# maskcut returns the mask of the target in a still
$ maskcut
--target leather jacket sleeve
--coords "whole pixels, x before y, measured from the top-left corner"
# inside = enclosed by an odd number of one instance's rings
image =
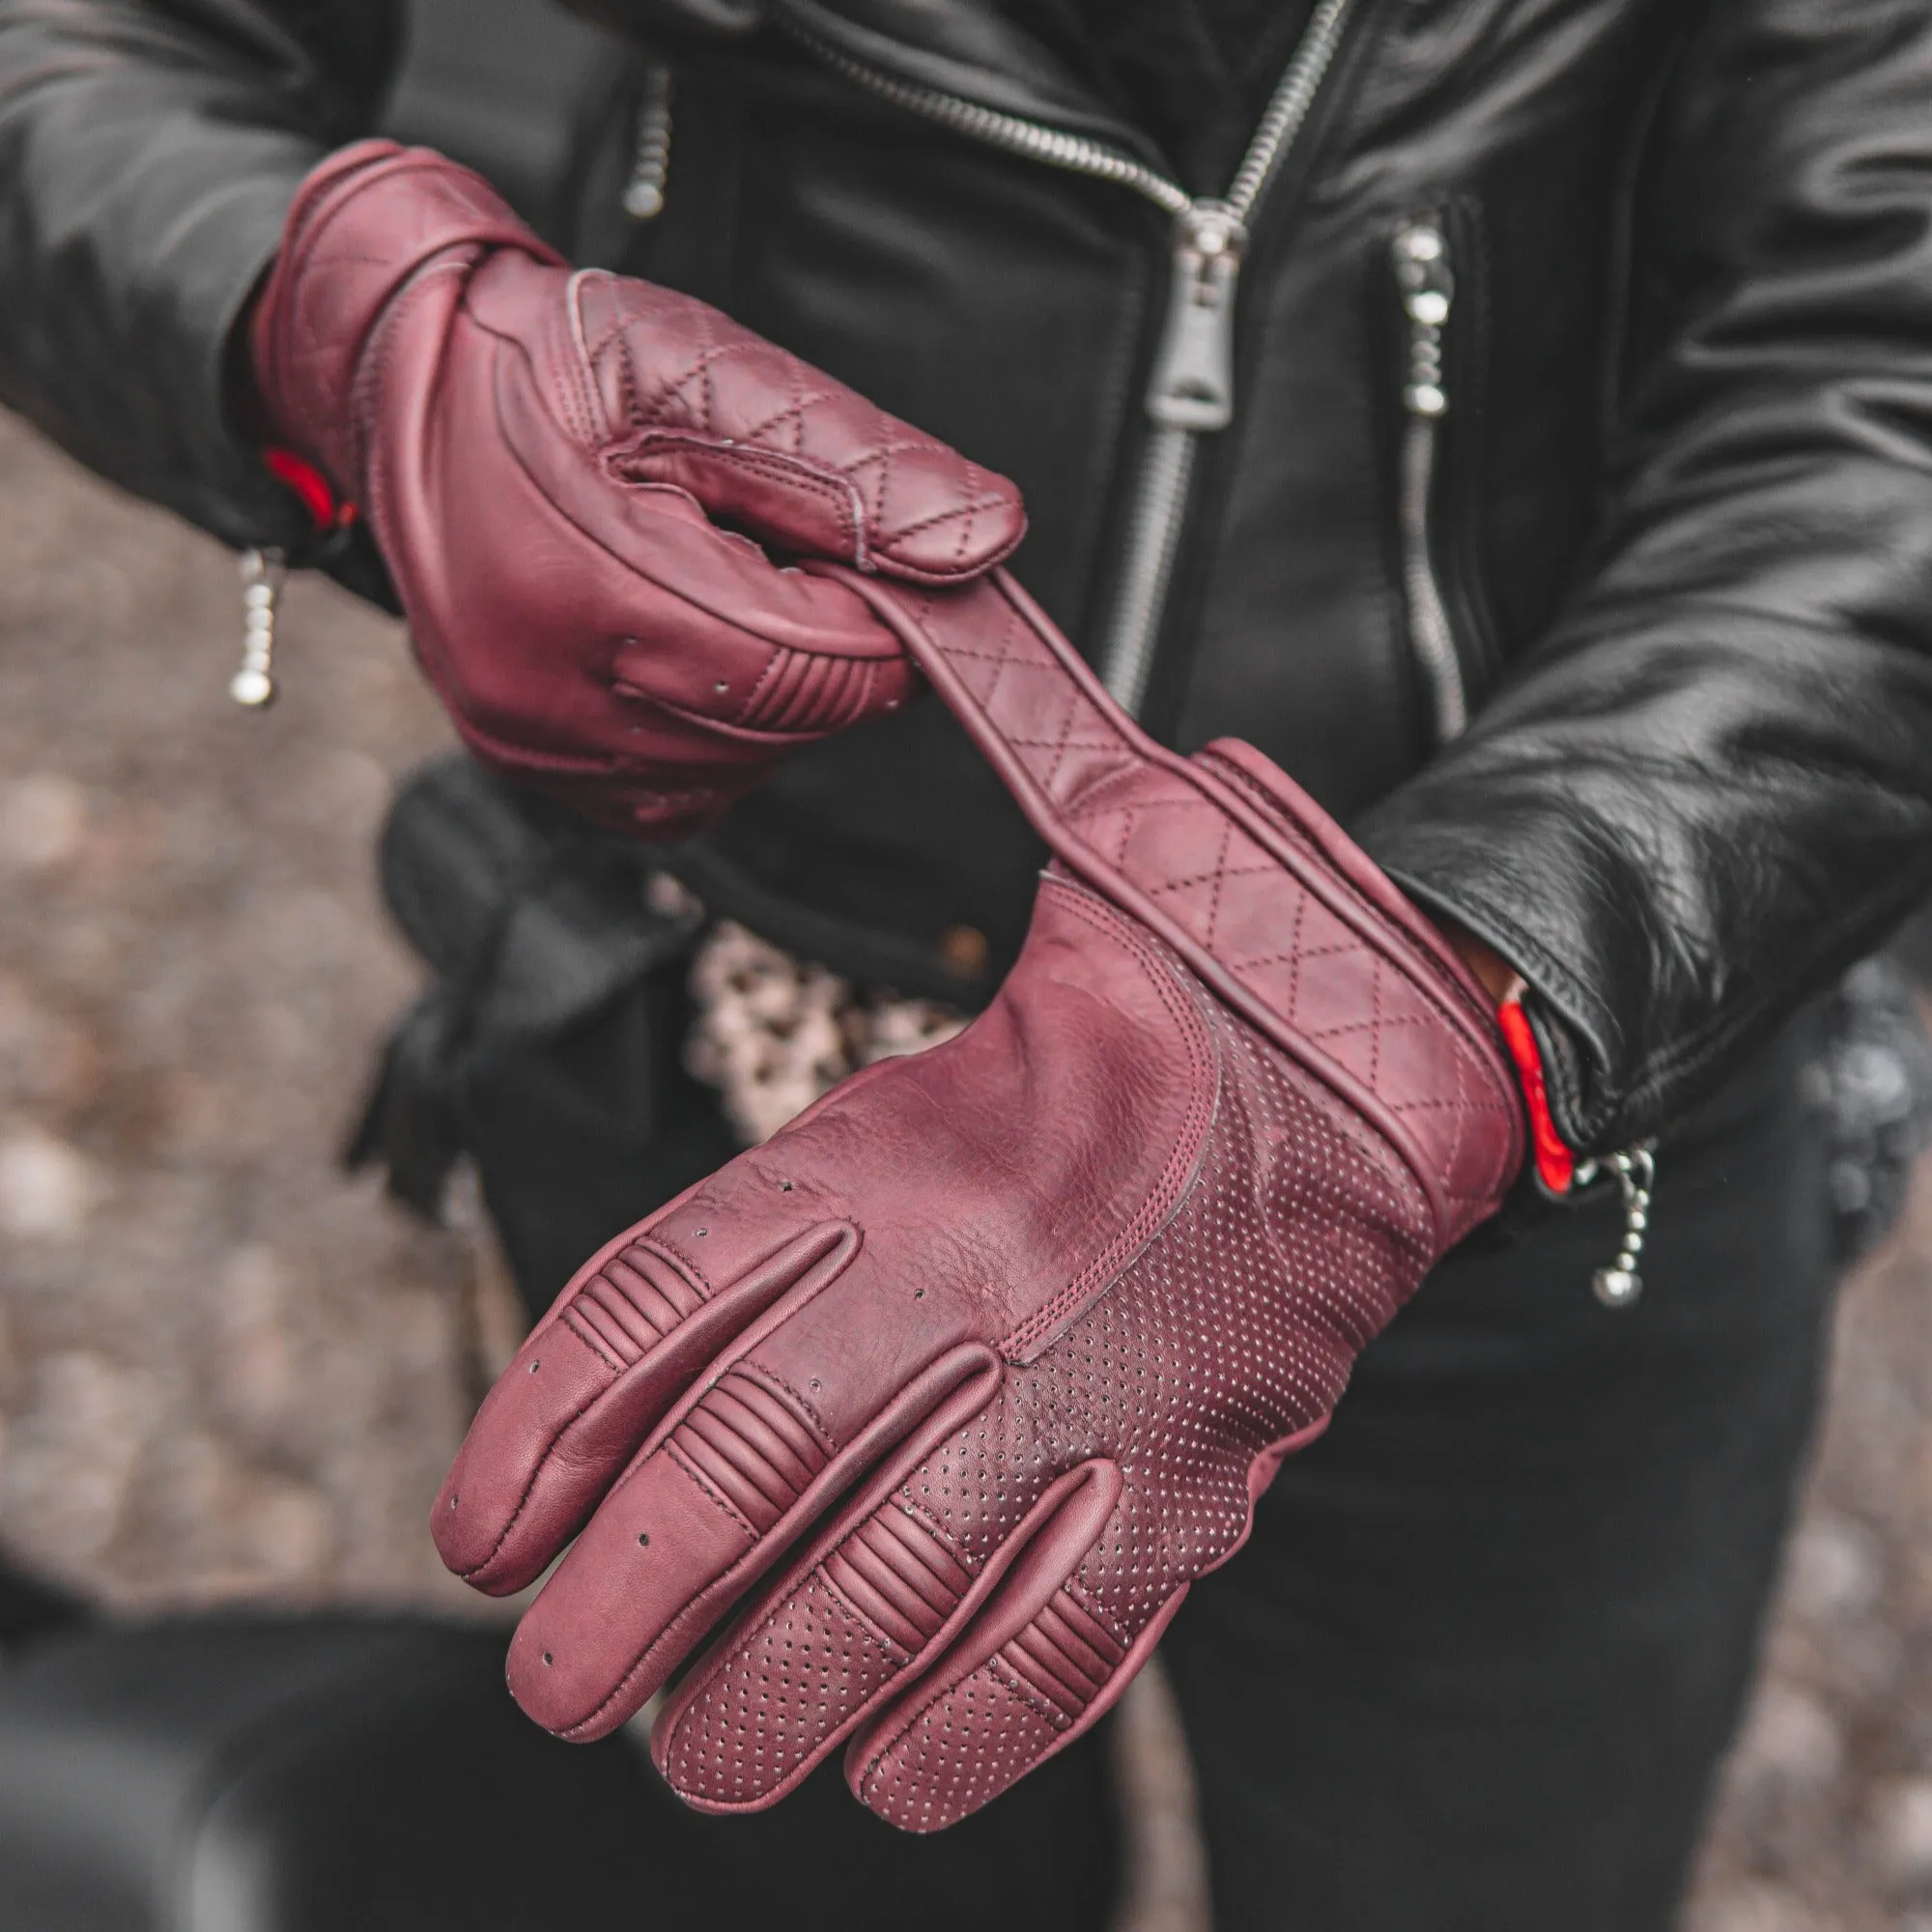
[[[1876,942],[1932,883],[1932,11],[1912,0],[1712,0],[1685,45],[1642,158],[1630,242],[1630,328],[1609,442],[1608,499],[1590,569],[1551,632],[1521,659],[1471,728],[1357,828],[1370,852],[1414,895],[1485,937],[1527,978],[1559,1128],[1575,1148],[1598,1152],[1656,1132],[1796,1006]]]
[[[0,400],[30,417],[100,474],[180,512],[232,543],[299,542],[305,520],[232,432],[223,399],[224,359],[233,323],[274,251],[295,187],[326,151],[366,130],[391,69],[399,33],[395,0],[0,0]]]

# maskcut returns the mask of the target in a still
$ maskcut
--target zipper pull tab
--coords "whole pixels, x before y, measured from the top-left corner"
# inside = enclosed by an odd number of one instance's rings
[[[1637,1268],[1644,1247],[1656,1171],[1654,1144],[1646,1141],[1629,1150],[1606,1156],[1602,1163],[1616,1177],[1625,1207],[1625,1228],[1620,1250],[1611,1265],[1595,1271],[1592,1284],[1596,1298],[1608,1309],[1628,1308],[1641,1295],[1643,1284]]]
[[[1170,298],[1162,343],[1152,370],[1146,405],[1149,417],[1158,426],[1211,433],[1228,427],[1234,412],[1234,309],[1240,263],[1248,231],[1226,203],[1203,199],[1178,217],[1176,226]]]
[[[1410,329],[1410,366],[1404,393],[1404,404],[1412,415],[1438,418],[1449,409],[1443,370],[1442,342],[1454,299],[1454,281],[1446,237],[1435,219],[1422,216],[1402,229],[1394,239],[1393,255],[1395,271]]]
[[[229,682],[229,695],[235,703],[250,710],[260,710],[273,703],[279,690],[273,672],[273,650],[277,609],[286,575],[286,554],[278,548],[265,547],[247,549],[238,562],[243,588],[244,632],[241,665]]]
[[[646,69],[639,103],[631,172],[620,197],[623,211],[633,222],[645,223],[655,219],[665,209],[672,132],[670,71],[667,66],[655,62]]]

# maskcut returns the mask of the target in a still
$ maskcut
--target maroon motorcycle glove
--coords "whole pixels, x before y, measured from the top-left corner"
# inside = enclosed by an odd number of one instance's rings
[[[971,580],[1013,550],[1025,524],[1015,489],[695,299],[602,270],[574,273],[478,177],[431,152],[373,140],[342,151],[316,170],[299,190],[250,326],[254,378],[271,437],[321,471],[365,517],[403,602],[421,662],[473,753],[515,778],[543,786],[617,828],[674,838],[710,819],[790,748],[900,707],[917,687],[896,637],[845,583],[787,567],[806,556],[926,585]]]
[[[861,1071],[775,1136],[608,1246],[572,1282],[483,1405],[435,1508],[435,1540],[450,1568],[491,1593],[523,1587],[577,1537],[515,1633],[507,1671],[516,1699],[554,1733],[590,1740],[623,1722],[738,1608],[656,1719],[653,1751],[672,1787],[703,1809],[753,1809],[777,1801],[842,1742],[851,1789],[878,1815],[915,1831],[944,1827],[988,1801],[1097,1719],[1146,1659],[1193,1580],[1233,1556],[1282,1457],[1322,1429],[1361,1351],[1448,1247],[1495,1208],[1522,1160],[1522,1114],[1491,1003],[1436,931],[1288,778],[1232,740],[1182,759],[1142,737],[1004,572],[967,592],[918,596],[857,583],[981,745],[1055,851],[1022,956],[992,1006],[952,1043]]]

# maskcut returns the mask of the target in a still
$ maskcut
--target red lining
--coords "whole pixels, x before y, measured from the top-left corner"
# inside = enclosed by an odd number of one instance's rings
[[[1557,1133],[1548,1104],[1544,1068],[1538,1042],[1519,999],[1512,996],[1499,1007],[1497,1015],[1501,1033],[1519,1074],[1528,1113],[1537,1172],[1545,1186],[1558,1196],[1568,1194],[1575,1179],[1576,1157]]]
[[[318,469],[291,450],[271,445],[261,452],[268,470],[300,498],[317,531],[325,533],[354,522],[357,511],[354,502],[339,502],[330,484]]]

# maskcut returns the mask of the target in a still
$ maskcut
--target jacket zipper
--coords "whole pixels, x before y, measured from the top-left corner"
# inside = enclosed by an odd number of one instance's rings
[[[668,185],[672,128],[670,69],[655,61],[644,68],[631,170],[619,199],[624,213],[636,223],[654,220],[664,210]]]
[[[1120,578],[1098,655],[1099,673],[1113,696],[1132,715],[1144,699],[1187,513],[1199,440],[1226,428],[1234,419],[1234,321],[1237,278],[1252,218],[1315,104],[1356,0],[1321,0],[1295,48],[1224,197],[1192,197],[1179,183],[1117,147],[894,76],[843,53],[802,24],[786,18],[786,30],[827,66],[877,97],[947,128],[1021,157],[1123,186],[1161,209],[1174,222],[1169,297],[1161,338],[1144,403],[1149,428],[1132,491]]]
[[[1392,239],[1391,256],[1407,329],[1406,364],[1403,392],[1406,427],[1402,441],[1399,514],[1405,601],[1410,649],[1429,695],[1435,743],[1444,743],[1460,734],[1467,723],[1467,699],[1462,662],[1435,561],[1434,514],[1442,424],[1450,407],[1443,344],[1455,298],[1455,270],[1446,226],[1438,215],[1425,213],[1406,222]]]

